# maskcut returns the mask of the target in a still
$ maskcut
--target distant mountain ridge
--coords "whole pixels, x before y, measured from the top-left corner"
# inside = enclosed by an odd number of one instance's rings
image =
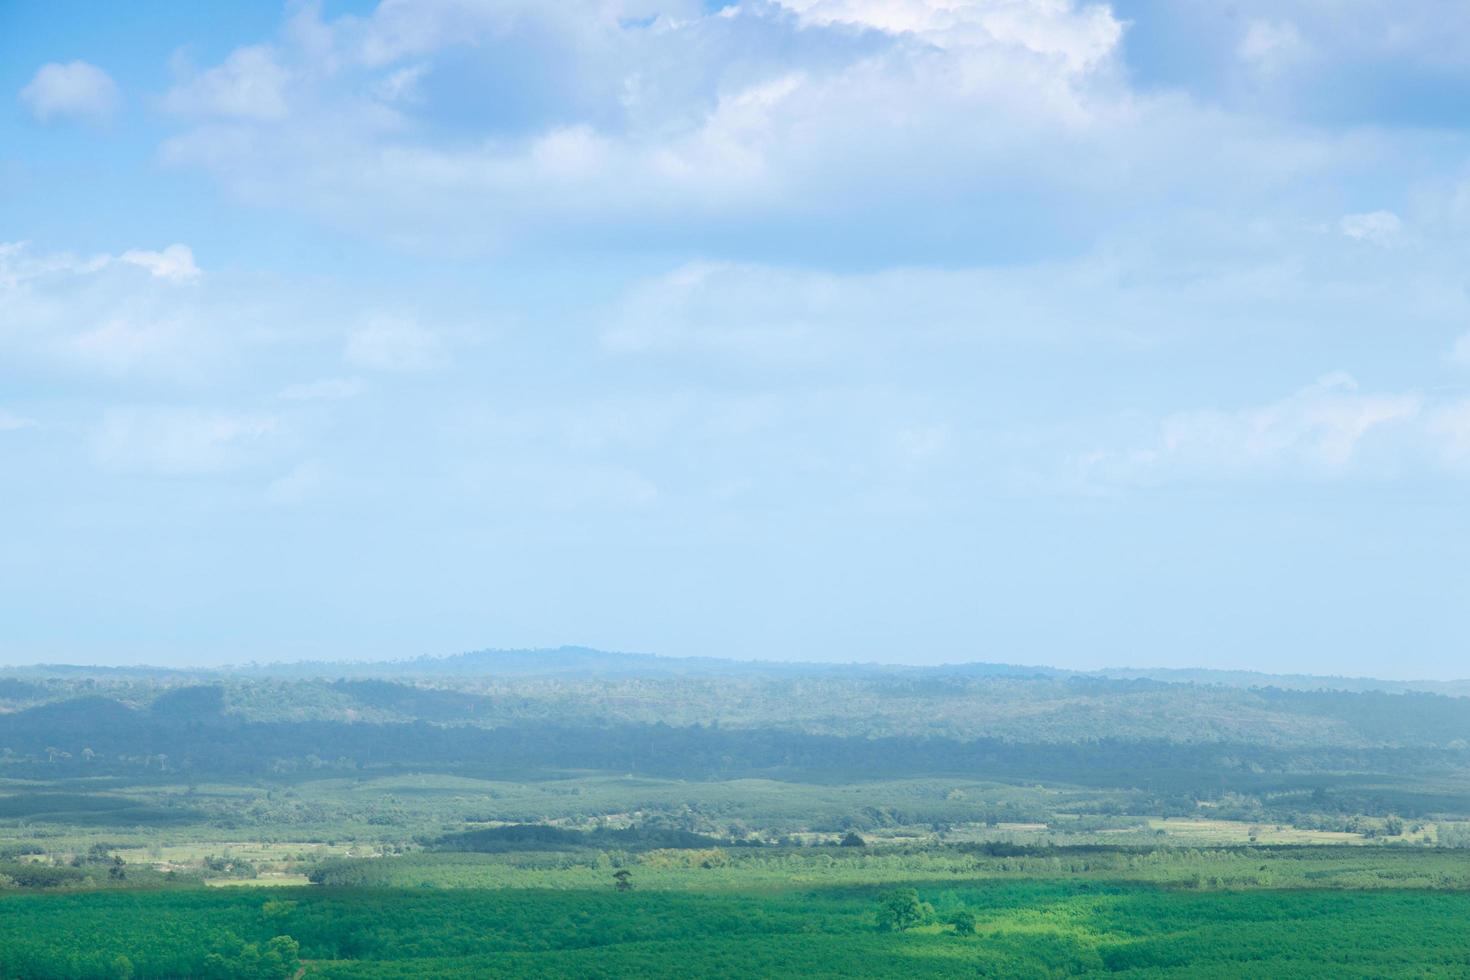
[[[1235,687],[1271,687],[1293,690],[1316,690],[1414,692],[1470,696],[1470,679],[1438,681],[1432,680],[1388,680],[1368,677],[1298,674],[1275,674],[1257,671],[1198,668],[1106,668],[1084,674],[1121,680],[1145,679],[1169,683],[1188,683]]]
[[[570,676],[628,679],[639,677],[768,677],[839,676],[846,677],[938,674],[974,676],[1058,677],[1074,673],[1056,668],[978,663],[940,667],[869,663],[829,663],[802,661],[739,660],[710,657],[684,657],[608,651],[576,646],[541,649],[486,649],[445,656],[393,661],[329,662],[325,661],[259,665],[227,669],[231,672],[268,676],[433,677],[488,676],[515,678]]]
[[[596,679],[762,677],[792,679],[804,677],[881,678],[1086,678],[1243,688],[1277,688],[1287,690],[1414,692],[1470,697],[1470,680],[1399,680],[1198,668],[1109,668],[1087,671],[1040,666],[980,662],[925,666],[872,663],[835,663],[753,660],[606,651],[577,645],[540,649],[485,649],[444,656],[427,656],[403,660],[361,661],[303,661],[193,669],[140,666],[119,667],[47,664],[0,668],[0,676],[170,676],[176,678],[234,676],[289,679],[318,678],[386,679],[486,677]]]

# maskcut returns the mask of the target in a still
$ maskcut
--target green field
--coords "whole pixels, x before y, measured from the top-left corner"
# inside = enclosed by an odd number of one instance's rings
[[[237,887],[209,889],[193,878],[0,894],[0,976],[9,978],[172,977],[404,977],[427,976],[679,977],[700,976],[1060,976],[1103,972],[1133,976],[1465,976],[1470,969],[1470,861],[1463,852],[1401,846],[1271,846],[1188,848],[1035,847],[954,844],[875,847],[692,848],[621,851],[410,852],[399,856],[325,858],[312,865],[312,887],[293,879],[212,879]],[[906,922],[883,917],[896,895],[918,911]]]
[[[875,922],[887,888],[842,886],[706,892],[510,889],[226,889],[7,896],[0,900],[0,973],[8,977],[247,976],[249,949],[264,950],[277,935],[293,939],[309,977],[498,976],[980,976],[1043,977],[1098,972],[1137,976],[1304,977],[1463,976],[1470,972],[1470,892],[1421,890],[1236,890],[1197,892],[1123,883],[1031,878],[1023,881],[911,883],[937,921],[900,931],[882,931]],[[962,934],[946,921],[963,908],[974,918],[974,929]]]

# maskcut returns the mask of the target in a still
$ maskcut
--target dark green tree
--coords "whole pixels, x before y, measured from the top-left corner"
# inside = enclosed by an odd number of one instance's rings
[[[293,937],[283,935],[272,938],[262,947],[256,943],[247,943],[228,931],[216,939],[213,950],[205,957],[202,976],[217,980],[287,980],[300,969],[299,944]]]
[[[883,897],[877,915],[877,924],[879,929],[885,931],[902,931],[931,922],[934,918],[934,909],[930,904],[921,900],[916,890],[911,887],[894,891]]]

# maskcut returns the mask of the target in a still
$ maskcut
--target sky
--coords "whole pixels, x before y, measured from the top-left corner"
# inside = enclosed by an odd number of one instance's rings
[[[1384,0],[756,0],[725,5],[686,0],[103,3],[0,1],[0,660],[193,665],[300,659],[391,658],[570,643],[683,656],[915,663],[991,661],[1069,666],[1187,666],[1431,678],[1465,677],[1470,611],[1470,4]]]

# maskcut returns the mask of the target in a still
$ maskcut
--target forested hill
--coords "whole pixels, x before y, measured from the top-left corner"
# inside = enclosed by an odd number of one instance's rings
[[[81,697],[0,716],[0,752],[7,775],[24,779],[78,780],[145,775],[201,781],[219,778],[289,776],[295,773],[433,771],[502,779],[544,778],[558,773],[600,771],[692,779],[769,778],[815,781],[950,775],[1126,787],[1182,795],[1224,791],[1262,793],[1306,792],[1312,775],[1341,787],[1358,786],[1356,809],[1368,806],[1380,778],[1348,778],[1344,774],[1426,774],[1462,788],[1470,756],[1463,747],[1402,747],[1287,749],[1247,743],[1187,743],[1158,738],[1044,742],[899,736],[879,738],[845,737],[775,729],[627,724],[589,725],[526,722],[493,727],[407,723],[250,721],[225,713],[220,690],[191,688],[161,699],[145,711],[105,697]],[[1426,811],[1455,804],[1463,792],[1421,792],[1418,807]]]
[[[1470,744],[1470,697],[1372,681],[1343,681],[1360,689],[1333,686],[1332,679],[1201,672],[1128,672],[1123,677],[987,664],[919,668],[854,665],[750,663],[702,658],[670,658],[563,648],[545,651],[490,651],[393,663],[271,665],[194,672],[35,667],[0,673],[0,718],[47,720],[47,711],[66,713],[68,704],[90,703],[99,724],[123,710],[176,721],[222,715],[243,723],[422,724],[500,728],[523,725],[588,727],[630,725],[703,726],[855,738],[993,739],[1030,744],[1082,743],[1107,739],[1247,745],[1289,749],[1439,748],[1460,751]]]
[[[1470,680],[1389,680],[1376,678],[1294,674],[1280,675],[1249,671],[1164,668],[1111,668],[1094,671],[1076,671],[1046,666],[988,662],[970,662],[924,666],[876,662],[836,662],[749,660],[604,651],[586,647],[564,646],[559,648],[514,650],[487,649],[447,656],[391,661],[281,663],[246,668],[246,672],[261,676],[292,677],[474,677],[687,678],[750,677],[783,678],[975,677],[1020,678],[1099,677],[1127,680],[1135,679],[1247,688],[1268,687],[1292,690],[1413,691],[1470,697]]]
[[[487,649],[440,657],[422,657],[409,660],[336,662],[322,661],[254,665],[234,671],[253,676],[288,677],[373,677],[418,678],[492,677],[515,678],[562,677],[593,678],[727,678],[878,677],[940,675],[1030,677],[1063,676],[1073,672],[1047,667],[984,663],[973,663],[935,667],[918,667],[881,663],[742,660],[708,657],[665,656],[642,653],[615,652],[565,645],[560,648],[516,650]]]
[[[1470,679],[1443,680],[1390,680],[1377,678],[1298,674],[1276,674],[1254,671],[1189,668],[1109,668],[1093,672],[1089,675],[1120,679],[1145,679],[1171,683],[1190,683],[1245,688],[1275,688],[1287,690],[1414,692],[1433,693],[1451,696],[1470,697]]]
[[[242,723],[415,724],[501,728],[525,725],[589,728],[628,725],[761,730],[849,738],[933,738],[1059,744],[1111,739],[1249,745],[1288,749],[1442,748],[1457,751],[1470,747],[1470,698],[1425,693],[1244,688],[1083,676],[972,676],[906,672],[895,675],[790,677],[578,677],[284,678],[219,675],[211,677],[61,676],[0,679],[0,728],[46,732],[78,721],[90,726],[150,719],[175,723],[225,718]]]
[[[943,776],[1121,788],[1156,794],[1151,806],[1181,806],[1231,793],[1353,813],[1470,813],[1470,698],[1425,693],[1244,688],[1089,676],[973,675],[902,671],[808,676],[476,676],[288,678],[220,673],[205,679],[174,674],[33,675],[0,679],[0,776],[81,786],[99,779],[167,780],[294,779],[322,773],[359,777],[392,772],[433,772],[492,779],[545,779],[594,772],[699,780],[763,778],[814,782]],[[1329,784],[1338,794],[1329,804],[1311,795]]]
[[[976,662],[921,666],[871,662],[833,662],[750,660],[605,651],[586,647],[566,646],[542,649],[488,649],[445,656],[429,656],[399,660],[324,660],[254,664],[215,668],[125,667],[45,664],[0,667],[0,697],[5,697],[5,685],[24,683],[32,677],[162,678],[207,680],[222,677],[299,679],[371,678],[417,680],[565,678],[579,680],[738,678],[769,679],[1103,678],[1238,688],[1269,688],[1306,691],[1415,692],[1470,697],[1470,680],[1407,680],[1190,668],[1110,668],[1091,671],[1077,671],[1045,666]]]

